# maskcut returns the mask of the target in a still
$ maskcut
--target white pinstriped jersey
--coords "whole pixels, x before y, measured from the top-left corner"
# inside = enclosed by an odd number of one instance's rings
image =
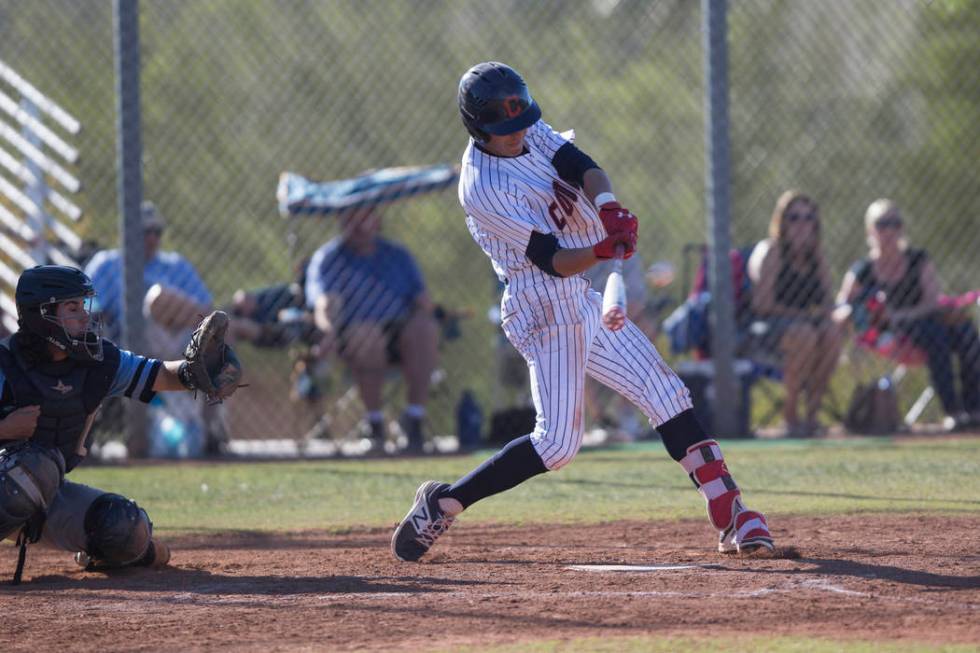
[[[467,215],[467,224],[472,236],[491,260],[495,272],[506,285],[502,303],[502,321],[508,334],[525,333],[534,326],[575,323],[585,318],[584,302],[590,283],[581,274],[563,278],[548,275],[533,264],[525,254],[532,231],[555,235],[561,248],[578,248],[590,246],[605,238],[606,233],[595,207],[582,191],[561,180],[551,161],[555,152],[568,141],[540,119],[528,129],[525,139],[526,152],[522,156],[507,158],[486,154],[471,141],[463,155],[458,197]]]
[[[629,319],[621,331],[613,332],[601,328],[601,297],[581,274],[564,278],[548,275],[532,263],[525,253],[532,231],[555,235],[562,248],[584,248],[601,241],[607,234],[593,204],[583,193],[560,179],[552,161],[555,152],[568,141],[540,119],[525,134],[525,154],[510,158],[485,154],[471,142],[464,153],[458,194],[473,238],[490,258],[496,273],[506,285],[502,301],[502,327],[509,340],[527,360],[537,418],[531,442],[548,469],[558,469],[573,460],[583,439],[584,385],[587,374],[628,398],[645,413],[654,427],[692,407],[688,389],[665,363],[648,338]]]

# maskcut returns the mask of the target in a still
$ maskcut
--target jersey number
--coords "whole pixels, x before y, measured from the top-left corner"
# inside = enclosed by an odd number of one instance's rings
[[[577,200],[577,195],[573,192],[555,180],[553,184],[556,200],[549,205],[549,215],[560,231],[563,230],[567,224],[567,217],[571,216],[573,211],[574,205]]]

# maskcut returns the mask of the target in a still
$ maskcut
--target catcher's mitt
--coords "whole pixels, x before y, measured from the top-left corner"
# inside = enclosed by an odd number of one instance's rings
[[[199,323],[184,351],[185,360],[179,367],[178,376],[182,384],[190,390],[203,392],[208,403],[212,404],[221,402],[236,391],[242,376],[242,366],[235,353],[224,341],[229,322],[229,316],[224,311],[214,311]]]

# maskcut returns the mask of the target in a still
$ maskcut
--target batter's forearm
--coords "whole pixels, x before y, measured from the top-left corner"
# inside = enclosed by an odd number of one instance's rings
[[[595,198],[602,193],[612,193],[612,184],[606,173],[600,168],[593,168],[586,171],[583,177],[583,191],[590,200],[594,202]]]
[[[552,259],[552,264],[555,270],[563,277],[567,277],[584,271],[590,268],[600,260],[596,256],[592,247],[579,248],[562,249],[555,253]]]

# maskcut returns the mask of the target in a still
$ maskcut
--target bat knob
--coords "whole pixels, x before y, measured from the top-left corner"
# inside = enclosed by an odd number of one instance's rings
[[[605,312],[602,317],[602,322],[604,327],[611,331],[617,331],[623,328],[627,317],[621,307],[615,306]]]

